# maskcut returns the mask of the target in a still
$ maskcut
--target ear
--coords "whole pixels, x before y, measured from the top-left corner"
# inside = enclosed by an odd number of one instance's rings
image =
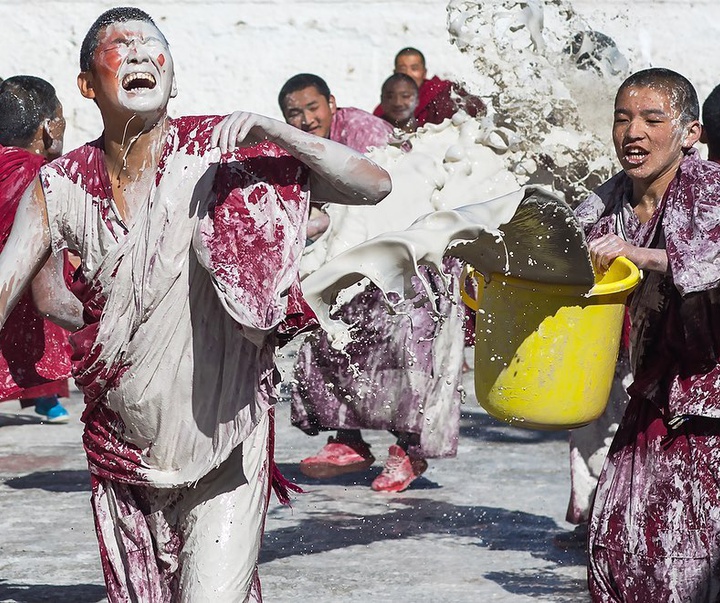
[[[707,144],[707,129],[705,126],[701,126],[701,133],[699,141],[704,144]]]
[[[90,99],[94,99],[95,95],[92,72],[86,71],[80,73],[77,77],[77,84],[80,91],[83,97]]]
[[[42,137],[43,145],[46,150],[52,146],[54,140],[52,134],[50,130],[50,121],[46,118],[41,125],[42,133]]]
[[[695,120],[688,124],[685,128],[685,136],[682,144],[683,148],[689,148],[693,146],[700,140],[702,133],[702,127],[699,121]]]
[[[331,94],[328,100],[332,116],[333,115],[335,115],[337,109],[335,97]]]
[[[177,96],[178,92],[176,80],[176,78],[174,74],[172,80],[170,98],[174,98]]]

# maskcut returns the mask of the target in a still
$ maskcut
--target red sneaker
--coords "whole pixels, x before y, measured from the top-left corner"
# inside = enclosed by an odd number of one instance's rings
[[[427,470],[428,464],[424,459],[411,459],[401,447],[397,445],[391,445],[389,449],[389,454],[382,472],[371,484],[372,489],[376,491],[387,492],[402,492],[418,477]]]
[[[304,475],[314,478],[329,478],[348,473],[361,471],[368,468],[376,461],[370,451],[370,447],[365,441],[341,442],[331,436],[326,444],[317,455],[303,459],[300,463],[300,470]]]

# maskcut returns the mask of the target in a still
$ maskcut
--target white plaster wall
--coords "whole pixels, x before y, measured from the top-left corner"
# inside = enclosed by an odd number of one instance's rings
[[[276,102],[277,90],[288,77],[300,71],[316,72],[327,80],[340,105],[352,105],[371,110],[375,106],[381,83],[390,72],[395,51],[406,45],[417,46],[426,53],[430,73],[465,80],[472,90],[472,60],[450,44],[445,26],[446,6],[444,0],[287,0],[181,1],[155,0],[134,3],[151,14],[169,39],[175,60],[180,94],[171,104],[171,114],[224,113],[239,108],[281,117]],[[75,86],[80,42],[89,26],[101,12],[119,2],[68,0],[0,0],[0,77],[26,73],[46,78],[56,86],[68,118],[67,149],[99,134],[102,126],[92,102],[82,99]],[[720,80],[717,46],[720,35],[720,0],[577,0],[573,4],[592,27],[610,35],[636,65],[654,64],[671,67],[691,77],[703,98]]]

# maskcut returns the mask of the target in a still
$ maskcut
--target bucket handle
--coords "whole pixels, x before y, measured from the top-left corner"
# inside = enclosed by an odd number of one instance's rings
[[[482,278],[481,274],[476,271],[470,264],[465,264],[460,279],[460,294],[463,301],[469,308],[477,312],[479,310],[482,297],[482,287],[480,283]],[[468,279],[472,279],[476,285],[476,296],[472,296],[466,289],[466,283]]]

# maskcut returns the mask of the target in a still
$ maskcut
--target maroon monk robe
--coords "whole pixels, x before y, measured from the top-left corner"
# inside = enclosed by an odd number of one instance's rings
[[[54,395],[68,396],[67,380],[71,373],[70,352],[68,342],[68,333],[60,327],[42,318],[35,308],[30,290],[22,296],[0,332],[0,401],[21,398],[31,398]],[[41,166],[45,161],[44,157],[15,147],[0,147],[0,251],[4,246],[9,236],[20,201],[25,190],[37,175]]]
[[[670,269],[665,273],[647,271],[630,301],[632,366],[635,382],[629,387],[630,401],[600,475],[589,528],[589,585],[593,600],[605,603],[625,601],[673,601],[714,602],[720,599],[720,369],[720,191],[720,170],[717,165],[700,160],[696,150],[691,148],[650,221],[640,223],[630,204],[632,183],[623,172],[611,179],[576,210],[590,240],[612,231],[623,236],[635,246],[666,249]]]
[[[486,107],[483,101],[479,98],[470,94],[457,84],[448,80],[442,80],[436,76],[431,79],[425,79],[419,89],[418,105],[414,114],[419,126],[429,123],[438,124],[447,118],[451,118],[458,110],[462,109],[472,117],[485,114]],[[378,105],[374,111],[374,116],[383,117],[382,105]]]

